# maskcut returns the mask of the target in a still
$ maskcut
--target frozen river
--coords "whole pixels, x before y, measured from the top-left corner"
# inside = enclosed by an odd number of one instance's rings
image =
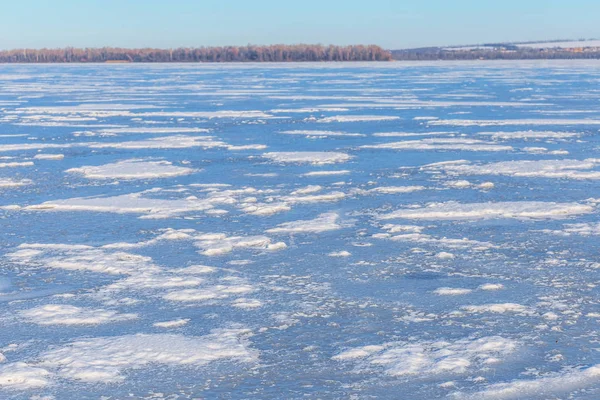
[[[1,65],[0,69],[0,398],[5,399],[385,399],[598,399],[600,395],[599,219],[600,193],[600,62],[575,62],[210,65]]]

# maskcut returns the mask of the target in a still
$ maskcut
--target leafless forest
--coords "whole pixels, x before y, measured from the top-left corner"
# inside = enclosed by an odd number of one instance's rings
[[[20,49],[0,51],[0,63],[72,63],[95,62],[278,62],[319,61],[388,61],[393,58],[389,52],[376,45],[331,46],[299,44],[301,45],[281,45],[259,46],[252,45],[237,47],[212,47],[161,49],[148,48],[140,49],[110,48],[76,48],[46,49]]]

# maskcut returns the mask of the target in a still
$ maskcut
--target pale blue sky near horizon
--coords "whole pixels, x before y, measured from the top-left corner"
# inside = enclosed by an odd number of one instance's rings
[[[600,27],[596,21],[600,11],[600,0],[506,0],[500,1],[478,0],[301,0],[70,0],[2,0],[2,23],[0,27],[0,48],[85,47],[117,46],[124,47],[193,47],[197,46],[294,43],[353,44],[378,44],[389,49],[442,45],[472,44],[492,42],[590,38],[600,37]]]

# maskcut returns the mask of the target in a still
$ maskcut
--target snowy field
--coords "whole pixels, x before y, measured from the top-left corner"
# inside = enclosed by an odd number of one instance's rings
[[[8,399],[390,399],[600,399],[599,239],[600,235],[600,62],[566,62],[524,62],[238,65],[13,65],[0,67],[0,399]]]

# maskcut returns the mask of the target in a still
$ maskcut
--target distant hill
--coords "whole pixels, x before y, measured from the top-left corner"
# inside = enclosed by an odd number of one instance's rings
[[[0,63],[84,63],[88,62],[97,63],[150,62],[303,62],[326,61],[392,61],[391,53],[375,45],[330,46],[298,44],[300,45],[241,46],[158,49],[149,48],[139,49],[111,48],[74,48],[50,49],[20,49],[0,51]]]
[[[392,56],[395,60],[446,60],[509,59],[600,59],[600,40],[591,39],[587,40],[558,40],[539,42],[494,43],[473,45],[417,48],[411,49],[391,50]]]

